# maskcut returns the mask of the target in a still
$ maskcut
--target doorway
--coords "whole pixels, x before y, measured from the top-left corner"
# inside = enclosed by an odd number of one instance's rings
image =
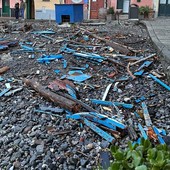
[[[124,0],[123,5],[123,13],[129,13],[129,6],[130,0]]]
[[[160,0],[159,3],[159,11],[158,16],[170,16],[170,0]]]
[[[117,9],[122,9],[122,12],[125,13],[129,13],[129,8],[130,0],[117,0]]]
[[[10,15],[10,5],[9,0],[2,0],[2,16],[5,17],[9,17]]]
[[[117,9],[123,9],[123,0],[117,0]]]
[[[103,0],[91,0],[90,11],[90,19],[98,19],[99,15],[99,10],[100,8],[104,8],[105,4],[105,1]]]
[[[35,19],[35,7],[34,0],[27,0],[26,3],[26,18],[29,19]]]

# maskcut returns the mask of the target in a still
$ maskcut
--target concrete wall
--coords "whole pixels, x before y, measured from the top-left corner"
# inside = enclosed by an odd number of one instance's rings
[[[14,8],[15,6],[16,1],[17,2],[21,2],[18,0],[10,0],[10,8]]]
[[[58,4],[63,3],[63,0],[50,0],[50,2],[48,1],[44,2],[46,1],[38,0],[34,0],[35,4],[35,19],[46,19],[55,20],[55,5],[53,4]]]
[[[155,18],[159,17],[158,16],[159,4],[159,0],[152,0],[155,2],[153,4],[153,8],[155,12]]]
[[[139,6],[146,6],[146,5],[152,8],[153,8],[153,4],[153,0],[146,0],[141,0],[141,2],[137,2],[137,0],[131,0],[131,4],[137,4]],[[115,10],[117,6],[117,0],[112,0],[111,2],[111,6],[114,7]],[[160,0],[155,0],[154,1],[157,1],[157,5],[159,1]]]
[[[38,0],[34,0],[35,4],[35,9],[45,9],[43,8],[50,10],[54,10],[55,8],[54,4],[64,3],[63,2],[63,0],[54,0],[46,1]]]
[[[117,0],[113,0],[110,2],[112,8],[113,6],[115,10],[117,6]]]
[[[9,0],[10,6],[10,8],[14,8],[15,7],[15,3],[18,2],[20,2],[20,0]],[[2,0],[0,0],[0,8],[2,8]]]
[[[141,2],[137,2],[137,0],[131,0],[131,4],[136,4],[140,7],[141,6],[148,6],[152,8],[153,8],[153,0],[141,0]]]

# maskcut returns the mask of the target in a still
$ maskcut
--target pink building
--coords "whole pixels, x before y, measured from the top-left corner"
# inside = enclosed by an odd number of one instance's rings
[[[1,0],[0,3],[0,16],[5,17],[9,17],[14,16],[14,12],[15,2],[16,4],[17,0]]]
[[[152,8],[153,8],[153,0],[111,0],[111,6],[114,7],[115,11],[117,9],[122,9],[123,11],[123,13],[129,13],[129,7],[131,4],[135,4],[139,6],[139,7],[142,6],[146,6],[146,5]]]

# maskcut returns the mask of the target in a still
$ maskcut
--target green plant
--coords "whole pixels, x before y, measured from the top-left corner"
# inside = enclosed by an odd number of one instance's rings
[[[140,14],[146,16],[144,17],[148,17],[149,13],[152,9],[148,6],[142,6],[139,8],[139,12]]]
[[[124,150],[121,149],[117,146],[111,146],[110,150],[114,160],[111,161],[111,166],[110,164],[109,170],[170,170],[170,151],[167,145],[158,145],[155,147],[153,146],[149,140],[147,140],[141,139],[141,144],[132,144],[130,141],[128,144],[128,148]]]
[[[108,11],[107,9],[107,14],[114,14],[114,8],[113,7],[109,7]]]

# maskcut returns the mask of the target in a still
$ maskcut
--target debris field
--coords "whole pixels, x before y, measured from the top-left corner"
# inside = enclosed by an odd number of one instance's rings
[[[154,143],[169,144],[170,117],[169,113],[170,109],[170,86],[169,86],[161,64],[159,54],[153,46],[146,29],[142,23],[126,21],[117,21],[102,23],[87,22],[70,25],[58,25],[54,22],[40,21],[35,22],[13,21],[1,21],[0,28],[0,130],[0,169],[34,169],[89,170],[93,169],[103,162],[102,156],[104,152],[108,153],[108,149],[112,144],[125,148],[129,141],[140,143],[141,138],[149,139]]]

